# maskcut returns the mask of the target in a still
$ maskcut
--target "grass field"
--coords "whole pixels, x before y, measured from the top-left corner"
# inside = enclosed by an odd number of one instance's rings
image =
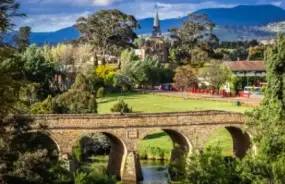
[[[125,102],[127,102],[134,112],[177,112],[197,110],[221,110],[239,112],[244,112],[250,109],[249,107],[237,106],[233,103],[213,101],[201,100],[192,100],[194,99],[185,100],[181,98],[173,97],[160,96],[156,95],[148,94],[128,93],[123,95],[119,94],[110,94],[103,98],[98,100],[99,104],[98,105],[98,112],[101,114],[105,113],[109,113],[112,106],[117,102],[118,98],[123,98]]]
[[[239,112],[244,112],[251,109],[249,107],[237,106],[233,103],[212,101],[200,100],[185,100],[181,98],[173,97],[160,96],[149,94],[128,93],[124,95],[119,94],[112,94],[106,95],[103,99],[99,99],[98,112],[102,114],[103,113],[109,113],[112,106],[117,102],[118,98],[123,98],[125,102],[127,102],[134,112],[176,112],[198,110],[221,110]],[[153,134],[149,135],[143,140],[140,143],[139,148],[140,158],[157,159],[166,159],[170,157],[172,146],[173,148],[172,142],[169,136],[162,131],[160,132],[154,132]],[[227,156],[233,155],[233,151],[232,140],[231,136],[226,129],[220,129],[211,136],[209,138],[206,146],[218,146],[223,149],[223,154]]]

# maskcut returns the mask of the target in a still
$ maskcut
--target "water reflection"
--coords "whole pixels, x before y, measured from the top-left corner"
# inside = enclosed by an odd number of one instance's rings
[[[141,161],[141,164],[143,173],[144,181],[139,183],[140,184],[168,184],[170,180],[170,177],[168,173],[167,162],[159,161],[148,160],[146,161]],[[123,182],[121,183],[124,184],[133,184],[135,183]]]

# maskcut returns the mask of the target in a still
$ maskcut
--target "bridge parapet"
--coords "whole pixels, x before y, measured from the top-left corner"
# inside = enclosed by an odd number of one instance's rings
[[[137,127],[166,126],[175,126],[198,125],[224,124],[222,123],[230,124],[241,124],[245,121],[245,117],[242,113],[237,113],[221,111],[193,111],[191,112],[163,113],[146,113],[124,114],[105,114],[101,115],[95,114],[90,114],[76,115],[72,114],[58,115],[41,115],[33,116],[36,123],[48,126],[49,129],[80,128],[90,128],[94,129],[99,128],[112,128]],[[36,128],[37,124],[33,127]]]

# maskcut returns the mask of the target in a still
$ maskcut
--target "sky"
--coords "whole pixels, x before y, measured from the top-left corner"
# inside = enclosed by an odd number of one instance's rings
[[[46,32],[55,31],[67,27],[72,26],[79,17],[83,16],[87,16],[94,13],[99,10],[104,9],[111,9],[116,8],[128,14],[134,15],[137,19],[141,19],[154,16],[156,4],[159,11],[159,15],[161,19],[176,18],[183,16],[200,9],[209,8],[226,7],[224,8],[233,7],[239,5],[273,4],[277,6],[285,7],[285,0],[17,0],[21,5],[21,12],[25,13],[27,17],[16,20],[16,24],[18,27],[23,26],[31,26],[33,32]]]

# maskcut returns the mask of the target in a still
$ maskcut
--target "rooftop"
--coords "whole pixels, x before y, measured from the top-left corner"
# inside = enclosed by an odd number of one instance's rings
[[[223,63],[226,64],[233,72],[248,71],[256,71],[265,72],[265,66],[264,61],[227,61]]]

